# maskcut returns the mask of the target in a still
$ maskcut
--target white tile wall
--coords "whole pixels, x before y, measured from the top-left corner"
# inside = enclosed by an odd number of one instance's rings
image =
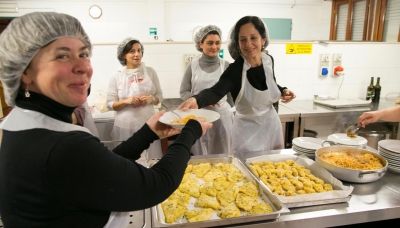
[[[265,18],[289,18],[293,20],[292,40],[328,40],[331,8],[331,1],[313,0],[297,0],[293,7],[293,0],[205,0],[201,1],[195,0],[100,0],[96,1],[86,0],[38,0],[12,1],[2,0],[1,3],[17,3],[21,13],[8,14],[0,13],[0,17],[16,17],[32,11],[52,11],[66,13],[77,17],[82,23],[94,45],[92,61],[94,72],[92,81],[93,89],[88,104],[92,104],[102,91],[107,91],[108,82],[110,77],[119,65],[116,56],[116,45],[127,36],[132,36],[141,40],[145,47],[144,62],[156,70],[160,79],[165,98],[174,98],[179,97],[179,87],[184,71],[183,54],[188,53],[198,53],[192,43],[192,33],[195,27],[210,24],[214,24],[221,27],[224,41],[230,29],[237,20],[245,15],[255,15]],[[275,59],[275,70],[278,83],[293,90],[301,100],[311,99],[314,94],[336,95],[341,83],[340,98],[363,98],[371,77],[381,77],[382,91],[382,97],[391,92],[400,93],[400,45],[396,43],[335,43],[321,44],[314,41],[312,55],[285,55],[286,43],[272,40],[268,49]],[[318,77],[318,61],[320,53],[342,53],[345,76],[339,77]],[[99,5],[104,12],[100,19],[92,19],[88,14],[88,10],[93,3]],[[158,41],[149,35],[149,27],[157,27]],[[225,60],[232,62],[224,43]],[[166,43],[170,39],[175,41]]]

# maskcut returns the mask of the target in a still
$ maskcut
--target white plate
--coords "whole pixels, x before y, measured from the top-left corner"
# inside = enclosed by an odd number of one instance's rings
[[[190,109],[186,111],[185,112],[181,110],[174,110],[177,114],[183,118],[187,116],[188,115],[194,115],[198,117],[202,117],[206,118],[206,122],[213,122],[219,119],[221,115],[217,112],[209,110],[203,109]],[[171,126],[177,129],[182,129],[185,125],[186,124],[174,123],[170,123],[174,120],[180,119],[175,115],[175,114],[169,111],[170,112],[165,112],[163,116],[161,116],[159,120],[160,122]]]
[[[368,140],[360,136],[358,136],[355,138],[351,138],[346,135],[348,134],[342,133],[335,133],[337,134],[332,134],[328,136],[328,140],[330,140],[343,145],[359,146],[363,146],[367,144]]]
[[[316,150],[323,147],[321,145],[323,141],[322,139],[309,137],[297,137],[292,140],[292,143],[299,147],[312,150]]]
[[[378,142],[378,145],[387,150],[392,151],[390,152],[400,153],[400,140],[382,140]]]

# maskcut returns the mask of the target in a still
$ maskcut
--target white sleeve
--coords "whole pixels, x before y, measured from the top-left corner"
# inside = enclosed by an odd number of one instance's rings
[[[113,107],[113,103],[117,101],[119,101],[118,92],[117,80],[117,76],[118,74],[116,73],[110,78],[108,90],[106,104],[107,102],[107,108],[110,110],[114,110]]]
[[[152,95],[158,96],[157,97],[159,98],[159,102],[160,104],[163,100],[163,92],[162,92],[158,76],[155,70],[151,67],[146,67],[148,73],[156,89],[156,93]]]

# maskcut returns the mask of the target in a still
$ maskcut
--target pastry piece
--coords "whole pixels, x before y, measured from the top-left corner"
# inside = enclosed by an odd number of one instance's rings
[[[324,184],[323,186],[325,191],[333,191],[333,188],[331,184]]]
[[[180,205],[174,200],[168,200],[168,201],[161,204],[161,206],[163,210],[165,218],[165,222],[167,223],[171,223],[175,222],[178,218],[182,217],[186,210],[186,207]]]
[[[239,192],[240,192],[249,196],[253,198],[258,198],[259,192],[258,187],[252,182],[248,182],[239,187]]]
[[[213,187],[211,183],[207,183],[201,187],[200,188],[199,190],[201,194],[205,194],[210,196],[214,196],[215,197],[217,193],[217,190]]]
[[[220,170],[224,172],[229,170],[230,164],[218,163],[214,165],[215,168]]]
[[[256,199],[247,195],[243,194],[244,193],[239,193],[236,198],[236,200],[235,202],[237,206],[238,207],[246,211],[250,211],[253,207],[254,205],[258,203],[258,199]]]
[[[230,167],[230,168],[227,172],[227,180],[234,182],[242,180],[244,177],[240,170],[235,166],[231,164]]]
[[[204,175],[203,178],[205,181],[210,182],[214,181],[214,179],[221,178],[221,177],[225,177],[225,175],[221,170],[217,169],[212,169]]]
[[[190,195],[185,193],[180,192],[178,189],[174,191],[168,198],[169,201],[172,200],[176,201],[179,205],[186,207],[189,203],[190,199]]]
[[[241,214],[240,210],[236,205],[235,203],[230,203],[230,204],[223,208],[218,212],[218,216],[221,218],[230,218],[237,217],[241,216]]]
[[[211,208],[216,210],[220,209],[221,206],[219,202],[213,197],[211,197],[206,195],[202,195],[196,200],[195,205],[196,207]]]
[[[200,163],[200,164],[193,166],[192,172],[199,178],[202,178],[205,174],[211,170],[211,164],[209,163]]]
[[[189,194],[189,195],[194,197],[197,198],[200,196],[199,187],[198,189],[197,185],[190,185],[187,183],[184,183],[180,184],[178,188],[180,192]]]
[[[221,191],[228,188],[232,187],[235,184],[229,181],[224,177],[223,178],[219,178],[214,180],[213,183],[214,188],[218,191]]]
[[[264,202],[259,202],[259,203],[253,206],[253,208],[246,214],[249,215],[260,214],[264,214],[273,212],[273,211],[271,207],[268,203]]]
[[[206,221],[210,219],[214,210],[210,208],[203,208],[199,210],[186,211],[185,214],[186,217],[189,222],[191,222]]]
[[[218,192],[216,196],[218,200],[222,206],[225,206],[232,202],[234,202],[239,191],[239,189],[235,187],[231,188],[229,188]]]

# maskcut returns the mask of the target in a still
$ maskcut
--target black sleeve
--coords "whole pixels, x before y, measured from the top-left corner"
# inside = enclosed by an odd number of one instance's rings
[[[219,80],[215,85],[209,88],[202,91],[198,94],[194,96],[200,109],[201,108],[211,105],[216,104],[222,97],[226,95],[230,92],[234,103],[241,87],[241,75],[242,71],[241,71],[243,63],[241,64],[236,61],[234,63],[230,64],[228,68],[224,71]]]
[[[202,130],[200,125],[196,120],[191,120],[186,125],[174,143],[169,147],[167,152],[156,165],[149,169],[133,161],[129,160],[110,151],[94,137],[86,133],[76,132],[69,133],[57,143],[48,158],[46,169],[51,190],[55,193],[63,204],[76,208],[80,208],[109,211],[133,211],[151,207],[165,200],[179,186],[190,157],[190,148],[201,135]],[[114,152],[127,157],[136,157],[139,150],[148,146],[147,132],[145,136],[135,135],[129,140],[128,144],[137,142],[137,148],[132,148],[133,156],[129,156],[130,150],[121,152],[132,145],[120,146]],[[139,131],[148,131],[145,126]]]
[[[272,71],[274,80],[276,83],[276,79],[274,69],[274,58],[270,55],[268,54],[267,53],[268,57],[269,55],[272,61]],[[278,88],[282,94],[284,92],[282,91],[288,88],[286,87],[282,87],[278,84],[277,83]]]

